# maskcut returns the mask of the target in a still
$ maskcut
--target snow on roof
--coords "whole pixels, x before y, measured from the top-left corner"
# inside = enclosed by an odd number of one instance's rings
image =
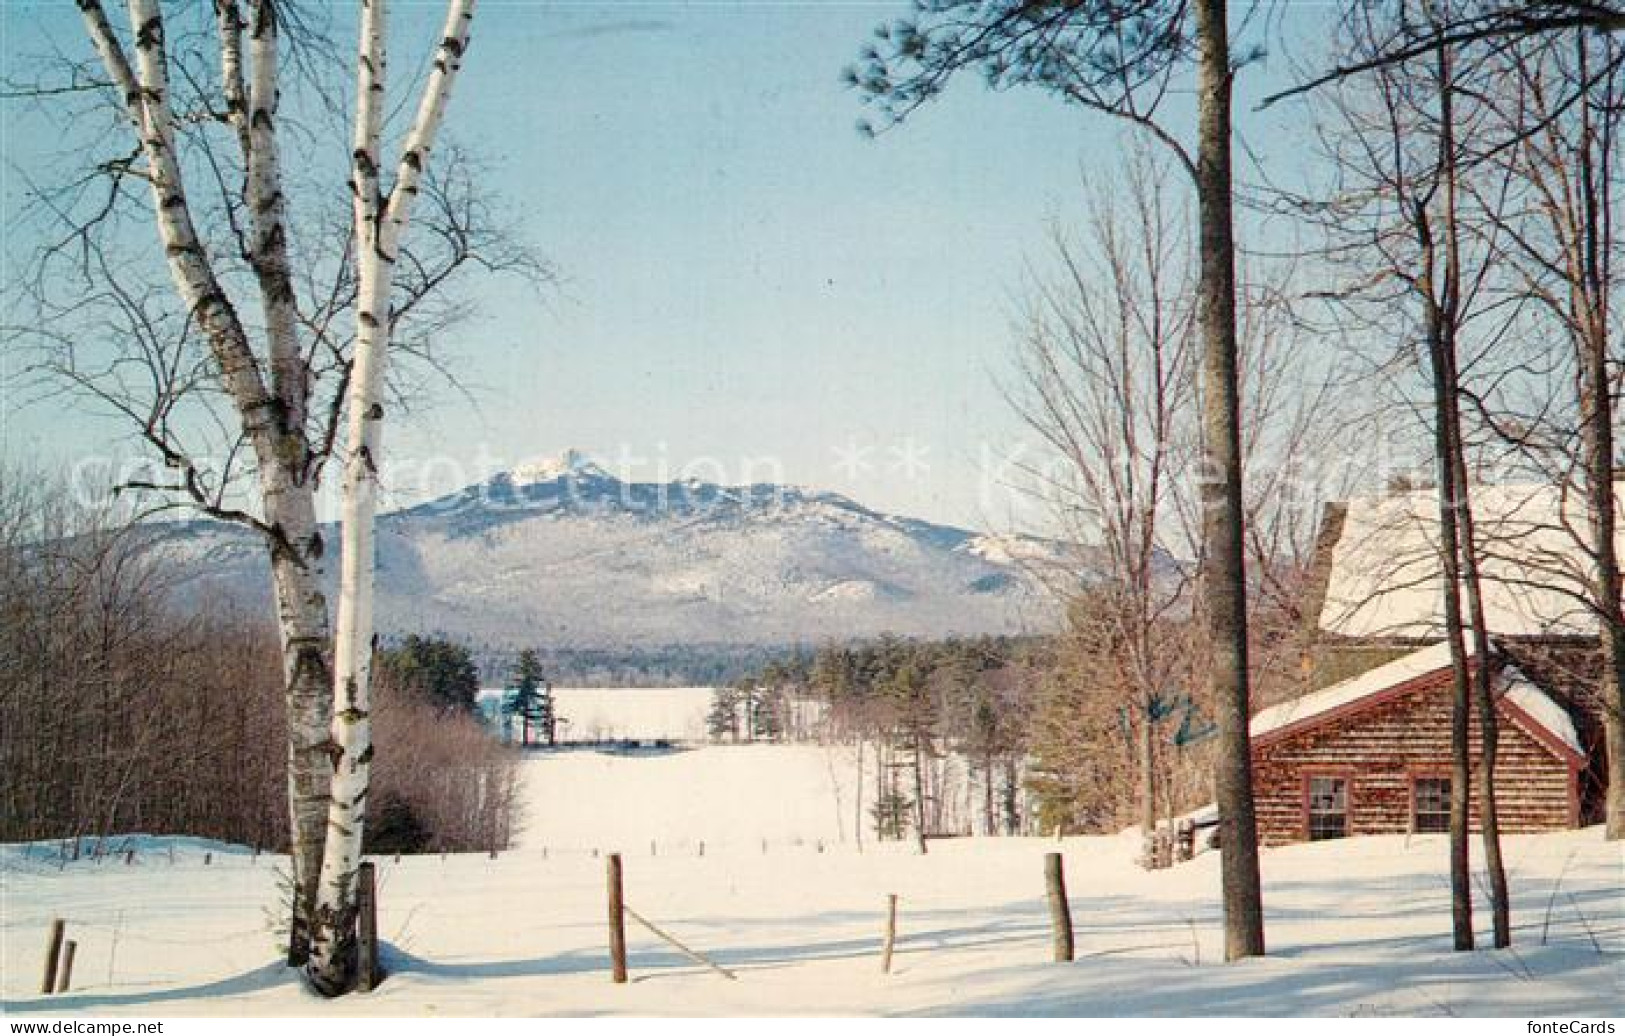
[[[1504,699],[1519,709],[1531,720],[1573,751],[1577,756],[1584,757],[1586,753],[1569,713],[1531,681],[1515,667],[1507,666],[1502,675]]]
[[[1412,653],[1327,688],[1263,710],[1251,719],[1249,736],[1255,739],[1315,718],[1423,676],[1448,668],[1451,663],[1448,643],[1439,643]],[[1568,712],[1515,667],[1507,664],[1498,675],[1498,692],[1537,726],[1583,759],[1586,753]],[[1466,648],[1471,658],[1472,648],[1469,643]]]
[[[1448,644],[1441,643],[1411,653],[1340,683],[1263,710],[1252,718],[1249,728],[1250,737],[1256,738],[1321,715],[1384,690],[1445,668],[1451,664]]]
[[[1594,635],[1596,618],[1577,598],[1585,592],[1588,562],[1579,541],[1588,527],[1583,498],[1561,485],[1522,485],[1475,486],[1472,499],[1482,555],[1486,614],[1491,633],[1503,635]],[[1351,637],[1433,638],[1442,635],[1443,578],[1438,561],[1438,498],[1435,490],[1350,499],[1341,535],[1335,546],[1319,627],[1326,632]],[[1625,524],[1620,523],[1619,546],[1625,551]]]

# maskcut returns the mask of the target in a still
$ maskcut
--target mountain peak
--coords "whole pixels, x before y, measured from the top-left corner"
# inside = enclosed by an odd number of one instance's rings
[[[526,485],[550,482],[565,478],[598,477],[607,478],[611,477],[607,471],[595,462],[583,451],[571,448],[554,457],[539,459],[516,466],[508,474],[513,485]]]

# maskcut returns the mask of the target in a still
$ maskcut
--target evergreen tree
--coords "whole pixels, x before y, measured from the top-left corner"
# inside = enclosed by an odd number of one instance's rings
[[[713,704],[707,718],[707,730],[711,739],[720,741],[725,738],[737,741],[739,732],[739,700],[737,688],[723,684],[713,690]]]
[[[750,701],[750,740],[778,741],[783,736],[785,721],[785,700],[778,688],[772,685],[757,685],[746,691]]]
[[[520,654],[504,706],[504,713],[521,724],[521,745],[532,744],[533,733],[551,746],[556,741],[556,726],[551,689],[545,678],[537,653],[527,648]]]
[[[469,649],[452,641],[413,634],[407,637],[398,647],[380,650],[376,664],[390,679],[394,686],[414,689],[443,710],[475,713],[480,685],[479,673]]]

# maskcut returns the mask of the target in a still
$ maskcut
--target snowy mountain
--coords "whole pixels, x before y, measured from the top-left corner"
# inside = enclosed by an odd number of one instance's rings
[[[519,467],[453,493],[379,518],[378,617],[385,633],[440,632],[498,646],[539,645],[580,647],[677,644],[783,644],[841,637],[1033,632],[1052,628],[1059,612],[1041,585],[1047,573],[1064,570],[1060,545],[1027,536],[995,536],[871,510],[841,495],[772,484],[725,486],[693,479],[668,483],[625,482],[577,451]],[[219,595],[258,604],[269,594],[267,569],[258,542],[241,530],[206,522],[165,526],[164,547],[185,563],[190,594]]]

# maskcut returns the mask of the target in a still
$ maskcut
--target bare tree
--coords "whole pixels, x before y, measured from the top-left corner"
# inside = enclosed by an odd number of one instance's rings
[[[1237,334],[1232,169],[1232,89],[1238,62],[1233,57],[1227,4],[1222,0],[1150,0],[1130,4],[1016,0],[941,0],[917,3],[915,19],[881,27],[848,77],[893,125],[939,95],[955,72],[979,67],[992,87],[1035,86],[1089,110],[1128,121],[1164,144],[1194,183],[1198,206],[1197,320],[1203,420],[1201,479],[1202,494],[1201,607],[1208,643],[1208,684],[1219,726],[1214,781],[1221,818],[1221,874],[1228,960],[1264,953],[1263,915],[1251,773],[1246,557]],[[1193,144],[1187,144],[1163,122],[1163,103],[1178,76],[1195,71],[1197,116]]]
[[[1525,368],[1540,375],[1509,380],[1529,383],[1522,394],[1506,387],[1474,397],[1474,407],[1542,480],[1581,500],[1585,523],[1558,522],[1575,542],[1589,570],[1551,572],[1549,584],[1584,589],[1580,603],[1593,618],[1600,637],[1605,751],[1612,777],[1625,759],[1625,628],[1617,544],[1620,501],[1616,488],[1616,379],[1621,365],[1619,311],[1612,303],[1620,285],[1622,240],[1617,232],[1615,211],[1623,176],[1617,152],[1625,122],[1625,46],[1617,37],[1580,31],[1526,41],[1497,53],[1490,62],[1501,89],[1484,91],[1491,129],[1471,155],[1510,179],[1504,204],[1481,204],[1498,231],[1499,259],[1515,272],[1509,290],[1528,299]],[[1625,838],[1625,781],[1609,780],[1605,819],[1609,839]],[[1558,389],[1546,372],[1557,372],[1567,385]]]
[[[1479,806],[1498,947],[1510,941],[1507,888],[1496,819],[1494,771],[1498,733],[1493,690],[1493,660],[1481,585],[1485,544],[1477,526],[1469,467],[1469,429],[1462,413],[1472,372],[1493,379],[1505,327],[1495,277],[1495,241],[1471,203],[1470,166],[1464,142],[1483,130],[1482,65],[1449,45],[1426,50],[1409,62],[1380,62],[1339,96],[1336,106],[1340,129],[1329,138],[1340,186],[1326,207],[1311,209],[1333,234],[1332,255],[1355,269],[1352,285],[1330,297],[1353,302],[1375,328],[1394,315],[1414,327],[1429,388],[1422,419],[1431,431],[1438,502],[1438,565],[1443,574],[1443,621],[1453,667],[1450,867],[1455,945],[1460,950],[1474,946],[1468,840],[1473,772],[1469,736],[1475,705],[1480,733],[1478,776]],[[1362,8],[1345,17],[1342,36],[1352,65],[1366,65],[1393,35],[1389,18],[1448,19],[1450,8],[1426,5],[1389,12]]]
[[[1176,496],[1188,485],[1195,435],[1188,417],[1195,403],[1195,322],[1190,303],[1195,269],[1177,199],[1169,186],[1166,167],[1138,151],[1121,190],[1103,186],[1092,191],[1086,242],[1076,243],[1059,229],[1052,235],[1055,275],[1039,279],[1019,349],[1017,382],[1006,393],[1016,411],[1061,463],[1057,468],[1040,463],[1032,471],[1069,540],[1083,552],[1069,567],[1062,592],[1072,595],[1083,585],[1092,605],[1068,609],[1071,618],[1092,628],[1074,630],[1114,672],[1102,685],[1123,689],[1134,749],[1139,823],[1147,840],[1157,826],[1156,737],[1172,689],[1183,684],[1190,651],[1170,650],[1169,635],[1188,610],[1187,582],[1172,558],[1189,555],[1189,531]]]
[[[377,302],[363,293],[390,279],[363,274],[373,259],[346,243],[345,217],[356,196],[343,186],[347,149],[323,150],[337,124],[329,86],[346,63],[330,47],[327,9],[290,0],[222,0],[212,5],[162,5],[156,0],[129,0],[129,28],[115,28],[100,0],[79,3],[94,59],[46,65],[70,84],[30,83],[9,91],[68,114],[85,165],[63,183],[35,184],[33,209],[44,242],[26,289],[33,325],[10,331],[39,343],[46,384],[62,386],[127,421],[154,461],[155,473],[130,476],[121,488],[141,491],[161,508],[178,506],[255,529],[270,556],[286,692],[289,821],[296,908],[290,960],[305,958],[328,822],[335,750],[330,626],[325,587],[328,547],[316,520],[315,494],[328,462],[347,441],[342,434],[357,378],[367,382],[363,417],[387,395],[380,364],[358,368],[358,354],[377,353],[387,341],[436,367],[432,341],[468,309],[451,291],[473,269],[541,276],[540,264],[504,236],[463,160],[410,171],[426,234],[397,241],[407,224],[380,226],[400,260],[390,318],[367,330]],[[144,219],[159,248],[139,248],[134,234]],[[313,161],[288,161],[289,139]],[[364,332],[375,345],[357,349]]]

